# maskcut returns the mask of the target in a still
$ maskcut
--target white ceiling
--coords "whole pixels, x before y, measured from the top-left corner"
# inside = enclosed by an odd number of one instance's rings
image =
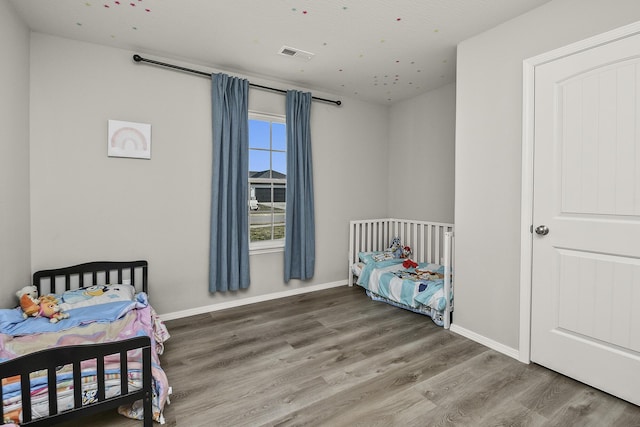
[[[33,31],[131,50],[144,55],[155,55],[250,76],[263,77],[283,83],[289,82],[312,90],[319,90],[381,104],[390,104],[413,97],[455,81],[456,45],[463,40],[550,1],[545,0],[208,0],[11,0],[19,14]],[[316,54],[308,61],[277,54],[284,45]]]

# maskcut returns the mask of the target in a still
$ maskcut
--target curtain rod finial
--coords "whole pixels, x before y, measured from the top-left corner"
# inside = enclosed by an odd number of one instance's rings
[[[136,62],[138,62],[142,61],[143,58],[139,55],[138,54],[134,54],[133,56],[133,60]]]

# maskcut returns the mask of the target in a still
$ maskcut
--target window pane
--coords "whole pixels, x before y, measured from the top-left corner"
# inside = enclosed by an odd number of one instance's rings
[[[271,184],[259,183],[250,183],[250,193],[257,201],[253,203],[258,207],[252,210],[250,205],[249,223],[250,241],[257,241],[272,240],[273,236],[271,196]]]
[[[250,238],[250,242],[257,242],[284,239],[286,184],[275,184],[271,179],[282,180],[286,179],[286,126],[279,117],[275,122],[268,118],[255,116],[249,120],[249,178],[250,191],[248,203]]]
[[[270,173],[263,174],[261,173],[270,170],[270,151],[256,150],[249,149],[249,172],[250,177],[270,178]]]
[[[249,148],[259,148],[270,149],[270,123],[266,121],[257,120],[253,120],[249,119]]]
[[[273,184],[273,207],[274,239],[284,239],[285,234],[286,194],[286,184]]]
[[[272,150],[279,150],[286,151],[286,127],[284,123],[272,123]]]
[[[282,152],[272,152],[272,170],[278,172],[283,175],[281,176],[277,174],[274,174],[273,178],[282,179],[286,178],[286,153]]]

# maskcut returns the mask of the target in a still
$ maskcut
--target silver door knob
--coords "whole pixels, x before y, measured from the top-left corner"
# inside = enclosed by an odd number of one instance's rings
[[[535,233],[543,236],[548,234],[549,232],[549,228],[545,225],[541,225],[535,228]]]

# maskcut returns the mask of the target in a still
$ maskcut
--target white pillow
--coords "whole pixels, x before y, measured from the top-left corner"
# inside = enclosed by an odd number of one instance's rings
[[[66,291],[58,297],[60,306],[62,310],[68,310],[81,307],[93,306],[107,303],[123,301],[134,301],[135,297],[135,289],[132,285],[124,284],[117,284],[113,285],[97,285]]]

